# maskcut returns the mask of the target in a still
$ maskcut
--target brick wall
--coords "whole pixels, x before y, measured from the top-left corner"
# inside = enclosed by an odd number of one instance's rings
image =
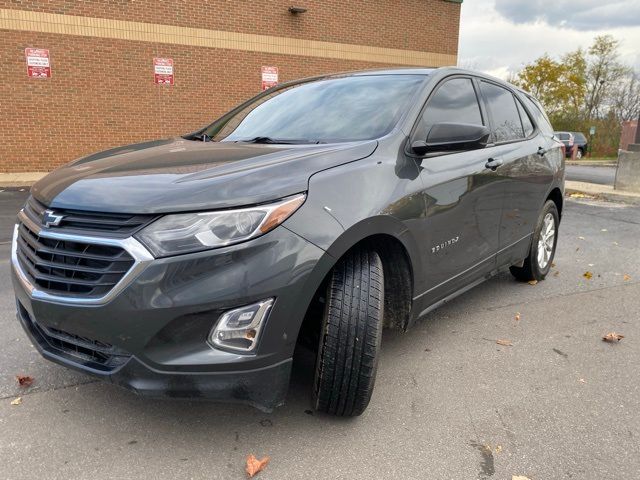
[[[261,65],[278,65],[281,81],[322,73],[380,67],[394,62],[375,62],[280,54],[86,36],[45,33],[33,31],[0,29],[0,172],[46,171],[85,154],[118,145],[193,131],[259,91]],[[207,1],[187,0],[165,1],[51,1],[0,1],[0,8],[181,26],[273,36],[456,55],[458,39],[459,5],[441,0],[311,1]],[[47,48],[50,52],[53,77],[48,79],[27,78],[24,51],[25,47]],[[175,86],[160,86],[153,83],[152,58],[173,57],[175,65]],[[309,8],[307,13],[294,17],[286,11],[292,3]]]

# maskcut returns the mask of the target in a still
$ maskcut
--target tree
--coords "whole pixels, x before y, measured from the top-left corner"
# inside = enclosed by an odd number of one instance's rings
[[[618,82],[631,73],[630,68],[626,66],[619,61],[619,41],[610,35],[596,36],[593,45],[588,49],[589,57],[586,70],[587,86],[587,94],[585,100],[584,115],[588,120],[606,113],[603,109],[607,102],[607,94],[611,92]]]
[[[630,72],[625,78],[613,85],[610,94],[609,102],[613,113],[619,122],[639,119],[640,113],[640,75],[636,72]]]
[[[550,116],[555,117],[567,114],[576,114],[581,106],[586,86],[584,74],[585,59],[582,49],[564,56],[561,62],[555,61],[546,54],[526,66],[516,75],[514,83],[533,94],[543,105]]]
[[[554,127],[559,130],[587,132],[591,126],[595,126],[598,132],[592,141],[596,155],[615,155],[618,145],[622,121],[637,119],[640,112],[640,73],[635,72],[619,60],[619,50],[620,42],[610,35],[596,36],[593,43],[586,51],[581,49],[565,54],[557,61],[546,54],[526,66],[516,74],[512,82],[535,95],[541,102],[547,111]]]

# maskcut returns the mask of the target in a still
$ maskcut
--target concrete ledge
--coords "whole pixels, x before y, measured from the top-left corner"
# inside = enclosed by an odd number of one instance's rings
[[[568,196],[574,196],[578,197],[582,195],[600,200],[615,202],[619,202],[637,205],[640,205],[640,193],[621,191],[614,190],[613,186],[588,183],[584,182],[566,181],[565,184],[565,191]]]
[[[640,150],[638,151],[621,151],[618,158],[618,164],[615,181],[615,189],[620,190],[640,193]],[[635,147],[635,145],[630,145],[630,147]]]
[[[0,173],[0,187],[26,187],[30,186],[37,181],[49,173],[47,172],[26,172],[22,173]]]
[[[566,165],[575,165],[586,166],[603,167],[601,166],[610,167],[617,167],[617,160],[574,160],[566,159]]]

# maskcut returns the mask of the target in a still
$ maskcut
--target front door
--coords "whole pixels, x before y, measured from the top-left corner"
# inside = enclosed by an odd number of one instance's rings
[[[421,248],[424,272],[427,278],[426,288],[415,301],[423,309],[485,276],[495,268],[495,256],[499,243],[499,226],[505,185],[500,181],[499,172],[487,167],[487,163],[491,161],[491,148],[476,150],[428,155],[418,160],[425,204],[425,216],[422,223]],[[488,125],[485,114],[481,108],[474,83],[469,77],[457,76],[445,80],[430,97],[411,139],[425,139],[430,128],[434,123],[449,122]]]

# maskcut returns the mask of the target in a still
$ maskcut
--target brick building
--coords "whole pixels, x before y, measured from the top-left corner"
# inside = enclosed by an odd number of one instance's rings
[[[389,66],[439,66],[456,64],[461,0],[80,0],[0,0],[0,172],[23,172],[46,171],[88,153],[114,146],[193,131],[261,90],[261,66],[277,66],[279,82],[322,73]],[[30,78],[27,67],[27,49],[47,49],[51,77]],[[155,57],[173,59],[174,85],[156,84],[153,77]],[[290,13],[291,4],[307,9],[302,13]]]

